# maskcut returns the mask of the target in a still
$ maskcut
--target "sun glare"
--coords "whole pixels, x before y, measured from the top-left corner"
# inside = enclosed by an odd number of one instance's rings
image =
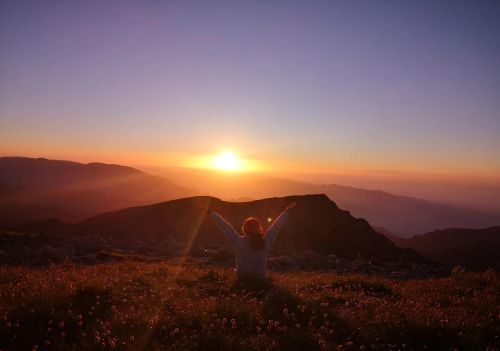
[[[225,151],[214,157],[212,163],[212,167],[219,170],[232,171],[237,171],[242,169],[243,167],[241,160],[231,151]]]

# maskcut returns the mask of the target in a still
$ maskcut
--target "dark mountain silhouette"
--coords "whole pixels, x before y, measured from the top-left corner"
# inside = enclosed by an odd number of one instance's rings
[[[249,216],[256,216],[265,223],[276,218],[287,204],[294,201],[298,204],[292,211],[289,222],[284,226],[283,231],[277,240],[274,249],[279,252],[303,251],[309,249],[321,254],[334,254],[341,257],[354,258],[360,255],[366,258],[373,257],[388,261],[406,258],[414,260],[420,258],[412,251],[400,249],[387,239],[373,230],[366,220],[352,217],[348,211],[341,210],[325,194],[271,198],[247,202],[227,202],[211,197],[193,197],[145,206],[129,208],[96,216],[66,228],[73,235],[89,237],[94,236],[113,242],[115,246],[121,244],[128,249],[134,243],[146,246],[151,243],[159,250],[163,247],[167,251],[174,242],[182,252],[196,252],[215,245],[228,246],[228,241],[207,215],[204,206],[208,205],[214,210],[220,213],[232,223],[235,228],[239,228],[243,220]]]
[[[105,211],[189,196],[195,194],[194,190],[186,188],[161,177],[150,175],[136,169],[122,166],[97,163],[84,164],[75,162],[17,157],[1,157],[0,162],[0,204],[0,218],[9,217],[9,222],[30,221],[53,217],[66,221],[76,221]]]
[[[453,265],[458,264],[471,269],[482,269],[491,268],[500,269],[500,227],[492,227],[484,229],[454,229],[438,230],[421,235],[417,235],[409,239],[407,239],[384,233],[386,236],[398,246],[404,248],[412,248],[425,255],[444,264]]]

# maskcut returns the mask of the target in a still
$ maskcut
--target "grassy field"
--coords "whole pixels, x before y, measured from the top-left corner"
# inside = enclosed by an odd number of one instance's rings
[[[18,268],[0,268],[0,350],[7,350],[199,350],[270,350],[275,349],[298,350],[455,350],[496,350],[500,344],[500,278],[495,272],[472,274],[466,273],[443,279],[396,281],[374,277],[307,272],[271,273],[268,281],[235,281],[232,269],[202,266],[194,262],[182,264],[162,263],[122,262],[90,266],[54,266],[42,269]]]

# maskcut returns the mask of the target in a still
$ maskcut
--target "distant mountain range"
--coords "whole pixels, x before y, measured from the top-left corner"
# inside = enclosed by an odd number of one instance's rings
[[[76,222],[102,212],[197,195],[210,195],[225,199],[251,199],[298,194],[324,193],[342,208],[350,211],[353,216],[365,218],[374,226],[382,226],[399,235],[408,237],[414,234],[452,227],[478,228],[499,225],[500,214],[454,207],[409,197],[393,195],[382,191],[361,189],[337,185],[318,185],[255,174],[234,174],[187,169],[172,169],[169,179],[151,175],[130,167],[97,163],[83,164],[74,162],[16,157],[1,157],[0,162],[0,224],[12,224],[55,217],[65,221]]]
[[[500,226],[483,229],[454,229],[438,230],[421,235],[417,235],[408,239],[402,238],[380,229],[378,231],[382,233],[398,246],[404,248],[412,248],[432,259],[451,266],[459,264],[471,269],[480,269],[493,268],[500,271]]]
[[[95,163],[83,164],[75,162],[17,157],[1,157],[0,162],[0,219],[7,220],[11,222],[23,222],[52,217],[56,217],[64,221],[78,221],[99,213],[112,210],[194,195],[197,191],[176,184],[164,178],[148,174],[133,168],[117,165]]]

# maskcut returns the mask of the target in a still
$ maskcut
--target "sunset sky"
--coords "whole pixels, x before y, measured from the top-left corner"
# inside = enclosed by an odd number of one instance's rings
[[[0,155],[34,156],[155,166],[199,166],[202,159],[229,149],[258,170],[324,172],[404,172],[500,178],[500,1],[164,1],[13,1],[0,2]]]

